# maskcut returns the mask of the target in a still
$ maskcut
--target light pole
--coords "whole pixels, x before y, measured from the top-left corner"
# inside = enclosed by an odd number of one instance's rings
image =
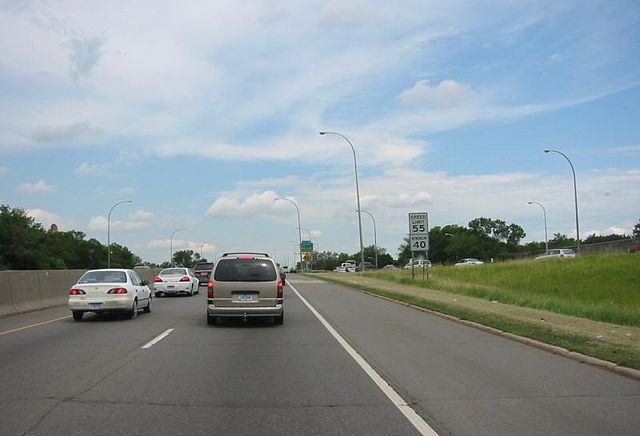
[[[111,255],[110,248],[110,219],[112,211],[119,205],[125,203],[132,203],[132,201],[128,200],[124,201],[122,201],[118,202],[112,206],[108,214],[108,268],[112,267],[111,266],[110,259]]]
[[[287,201],[292,204],[293,204],[297,211],[297,216],[299,240],[300,261],[300,265],[303,269],[304,271],[304,265],[302,256],[301,245],[302,241],[301,237],[300,216],[300,211],[296,203],[292,200],[288,198],[280,197],[278,197],[274,199],[277,200],[283,200]]]
[[[210,241],[206,241],[201,244],[200,255],[201,259],[203,256],[203,249],[204,245],[205,245]]]
[[[374,217],[372,213],[365,209],[362,209],[362,211],[370,216],[373,222],[374,234],[374,244],[375,260],[375,264],[377,270],[378,268],[378,264],[377,241],[377,237],[376,222]]]
[[[320,131],[319,134],[322,135],[331,134],[339,136],[346,140],[352,150],[353,154],[355,175],[356,190],[357,206],[358,217],[359,233],[360,246],[361,256],[361,261],[364,267],[364,254],[363,243],[361,215],[360,200],[358,179],[357,162],[355,149],[350,140],[346,136],[342,134],[337,132],[325,131]]]
[[[544,206],[542,203],[535,201],[529,201],[528,203],[529,205],[533,204],[537,204],[538,205],[542,208],[543,212],[544,220],[545,238],[545,242],[546,252],[550,251],[549,250],[548,242],[547,223],[546,211]]]
[[[170,237],[170,259],[169,264],[172,265],[173,265],[173,238],[174,236],[178,231],[187,230],[186,228],[178,228],[173,231]]]
[[[570,159],[562,152],[557,150],[551,149],[545,149],[544,152],[546,153],[553,152],[562,155],[566,159],[570,166],[572,171],[573,177],[574,196],[575,208],[576,232],[577,252],[580,253],[580,238],[579,227],[578,206],[577,193],[576,176],[574,167]]]

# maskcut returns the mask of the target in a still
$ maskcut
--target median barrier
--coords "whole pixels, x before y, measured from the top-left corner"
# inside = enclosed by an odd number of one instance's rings
[[[66,304],[69,291],[86,270],[11,270],[9,271],[0,271],[0,317],[58,306]],[[136,270],[141,277],[148,282],[148,285],[153,292],[153,279],[159,271],[157,268],[147,270]]]

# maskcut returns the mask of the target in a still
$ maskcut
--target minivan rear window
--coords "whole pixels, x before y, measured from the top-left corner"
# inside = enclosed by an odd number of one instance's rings
[[[219,260],[214,277],[214,281],[233,282],[252,282],[275,281],[277,277],[276,270],[272,262],[267,260],[253,259],[239,260],[237,259]]]

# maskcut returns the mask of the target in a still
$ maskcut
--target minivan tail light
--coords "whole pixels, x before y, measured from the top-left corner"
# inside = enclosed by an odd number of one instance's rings
[[[70,290],[69,294],[72,295],[85,295],[86,293],[85,291],[81,289],[74,288]]]
[[[115,288],[111,289],[106,293],[111,294],[127,294],[128,292],[129,291],[125,288]]]
[[[180,280],[180,282],[185,282],[190,281],[190,278],[187,276],[183,276]]]
[[[283,281],[279,281],[278,283],[277,294],[277,298],[279,298],[279,299],[284,297],[284,290],[283,292],[284,287],[284,283]]]
[[[154,279],[154,282],[163,282],[163,280],[158,276],[157,275]]]
[[[213,281],[211,279],[208,283],[208,298],[214,298],[214,287],[215,285]]]

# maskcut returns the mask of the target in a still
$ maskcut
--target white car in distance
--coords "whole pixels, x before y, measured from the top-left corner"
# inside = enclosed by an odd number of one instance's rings
[[[134,270],[122,269],[101,269],[86,271],[69,292],[68,306],[72,313],[74,320],[81,321],[85,312],[104,313],[121,312],[126,314],[128,318],[135,318],[142,307],[146,313],[151,312],[151,292],[147,285]]]
[[[175,267],[171,268],[164,268],[154,279],[154,293],[156,297],[172,294],[185,294],[189,296],[199,293],[199,280],[189,268],[181,267]]]
[[[464,258],[459,261],[459,262],[454,265],[457,266],[468,266],[479,265],[484,264],[484,262],[478,259],[474,258]]]
[[[536,257],[535,260],[543,259],[558,258],[572,258],[576,256],[575,250],[571,249],[551,249],[544,254]]]

